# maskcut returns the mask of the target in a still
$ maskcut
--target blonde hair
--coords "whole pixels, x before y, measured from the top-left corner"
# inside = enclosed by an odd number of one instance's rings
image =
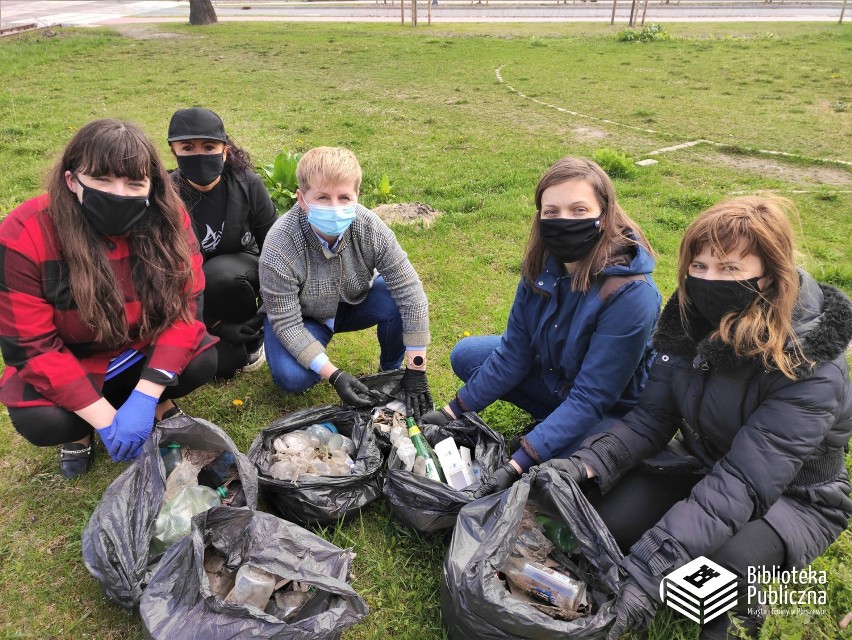
[[[692,261],[705,249],[724,260],[727,254],[754,255],[763,262],[763,276],[771,279],[758,298],[741,313],[731,312],[723,316],[720,326],[710,336],[731,345],[736,355],[743,358],[760,358],[765,368],[780,370],[787,378],[796,379],[794,369],[802,363],[807,363],[793,329],[792,318],[799,294],[800,282],[795,260],[794,235],[789,216],[799,216],[791,200],[772,195],[759,195],[736,198],[718,203],[698,216],[686,230],[679,250],[678,282],[683,285]],[[678,292],[682,320],[686,326],[686,309],[689,301],[684,286],[680,286]],[[793,345],[792,352],[784,350],[788,343]]]
[[[564,157],[551,166],[540,179],[535,192],[536,209],[521,268],[523,278],[538,294],[547,295],[536,287],[535,282],[543,268],[548,252],[539,231],[543,193],[547,188],[578,178],[587,181],[593,189],[601,210],[600,239],[590,253],[578,261],[572,276],[571,287],[573,291],[587,292],[591,287],[592,279],[604,269],[612,257],[635,245],[641,245],[653,255],[650,245],[638,224],[630,218],[618,204],[611,179],[601,167],[592,161],[584,158]]]
[[[317,147],[307,151],[299,161],[296,170],[296,175],[299,188],[304,192],[309,189],[311,184],[331,184],[336,185],[349,182],[354,183],[356,192],[359,190],[362,178],[362,170],[354,153],[347,149],[335,147]]]

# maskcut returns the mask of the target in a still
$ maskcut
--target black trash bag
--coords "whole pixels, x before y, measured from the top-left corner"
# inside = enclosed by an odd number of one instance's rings
[[[405,393],[401,386],[401,380],[405,369],[399,369],[361,377],[360,381],[371,390],[379,392],[379,400],[374,406],[358,410],[365,416],[365,421],[369,420],[376,407],[383,407],[389,402],[396,400],[405,405]],[[389,434],[374,428],[376,441],[383,455],[387,457],[392,447]]]
[[[122,607],[134,609],[160,557],[149,557],[149,547],[156,519],[163,502],[166,472],[159,448],[159,442],[178,442],[190,448],[228,451],[234,454],[244,496],[235,506],[245,506],[253,510],[257,503],[257,472],[246,456],[240,453],[233,441],[223,430],[208,421],[179,414],[158,424],[144,445],[142,453],[105,491],[82,534],[82,552],[85,566],[100,584],[103,595]]]
[[[260,490],[267,504],[284,519],[301,524],[328,524],[354,516],[363,507],[376,500],[381,494],[381,468],[384,460],[372,434],[359,412],[338,404],[296,411],[274,421],[257,436],[249,449],[248,457],[258,470]],[[271,445],[276,437],[321,422],[332,422],[341,434],[353,439],[356,447],[355,465],[352,474],[345,476],[303,476],[295,482],[275,479],[269,474]]]
[[[446,484],[419,476],[402,468],[399,462],[391,460],[385,478],[383,490],[393,516],[403,524],[422,533],[430,533],[455,526],[459,510],[471,501],[471,493],[479,487],[480,483],[476,481],[464,490],[457,490]],[[476,413],[470,412],[444,426],[425,424],[421,426],[422,433],[432,446],[451,436],[459,447],[464,446],[471,450],[472,457],[486,477],[506,462],[505,442],[503,436],[490,428]]]
[[[193,518],[191,534],[167,550],[142,597],[139,607],[146,640],[229,640],[237,638],[288,640],[337,640],[344,630],[363,619],[369,612],[368,606],[348,582],[352,554],[350,549],[344,550],[298,526],[266,513],[219,506]],[[224,555],[226,567],[233,570],[246,563],[286,579],[306,582],[318,589],[292,619],[286,622],[251,605],[226,603],[211,591],[209,579],[204,569],[204,553],[209,546]]]
[[[551,468],[534,468],[509,489],[475,501],[461,510],[444,562],[444,579],[441,585],[442,618],[450,640],[552,640],[556,638],[592,640],[605,638],[608,628],[615,617],[612,604],[620,584],[618,569],[622,556],[611,534],[575,483]],[[589,615],[570,621],[558,620],[513,597],[496,574],[512,551],[518,536],[519,525],[528,501],[570,526],[579,544],[576,554],[588,564],[591,583],[587,585],[594,598],[597,609]]]

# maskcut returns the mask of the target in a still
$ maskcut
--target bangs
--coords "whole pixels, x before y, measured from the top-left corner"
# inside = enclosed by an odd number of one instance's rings
[[[748,215],[731,215],[727,211],[712,215],[707,215],[697,220],[688,230],[684,240],[686,256],[690,262],[704,250],[708,249],[713,256],[723,259],[731,255],[760,255],[758,250],[759,242],[752,223]]]
[[[82,140],[77,156],[70,159],[70,169],[95,177],[110,175],[136,180],[151,178],[155,160],[152,154],[153,150],[142,135],[130,129],[123,122],[100,132],[95,136],[89,136]]]

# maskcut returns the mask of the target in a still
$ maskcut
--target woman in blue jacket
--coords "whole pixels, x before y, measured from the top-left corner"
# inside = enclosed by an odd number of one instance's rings
[[[570,456],[586,435],[601,430],[633,408],[645,381],[651,360],[650,338],[662,299],[650,275],[655,263],[649,245],[638,225],[618,205],[610,178],[597,164],[585,159],[565,157],[550,167],[540,180],[535,193],[536,211],[522,266],[522,276],[503,336],[477,336],[464,339],[454,347],[450,357],[454,372],[466,383],[445,408],[424,415],[423,422],[444,424],[468,411],[479,411],[501,398],[529,412],[538,423],[520,438],[510,461],[485,480],[474,496],[479,497],[507,488],[530,467],[553,458]]]

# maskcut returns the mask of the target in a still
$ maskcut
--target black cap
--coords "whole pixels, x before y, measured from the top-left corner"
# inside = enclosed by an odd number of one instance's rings
[[[167,141],[170,142],[191,139],[207,139],[227,142],[224,125],[220,117],[211,110],[198,107],[177,110],[173,115],[170,122]]]

